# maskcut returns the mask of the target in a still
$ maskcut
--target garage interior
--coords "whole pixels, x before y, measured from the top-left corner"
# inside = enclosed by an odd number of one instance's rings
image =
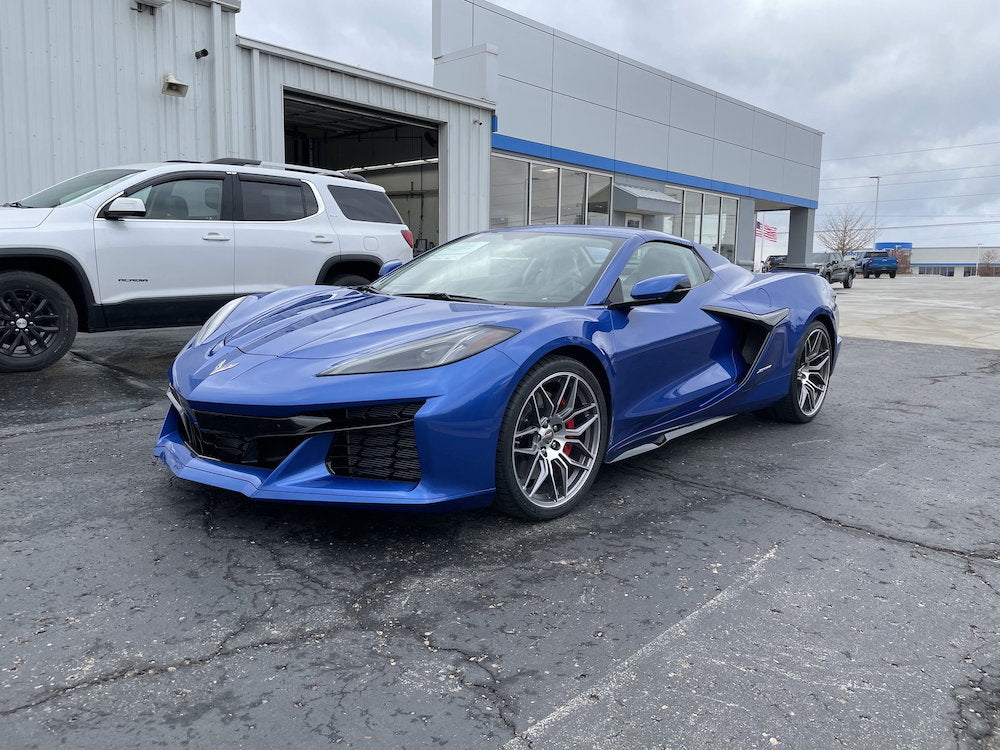
[[[320,168],[354,172],[383,187],[414,235],[416,252],[432,248],[439,243],[439,212],[438,125],[308,95],[286,91],[284,100],[285,160],[290,163]]]

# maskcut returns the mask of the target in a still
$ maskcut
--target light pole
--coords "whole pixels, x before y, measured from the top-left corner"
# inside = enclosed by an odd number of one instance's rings
[[[877,238],[877,230],[878,206],[879,200],[880,176],[870,176],[869,179],[874,179],[876,182],[876,190],[874,214],[873,229],[873,236],[872,240],[873,244],[873,252],[875,249],[875,245]]]

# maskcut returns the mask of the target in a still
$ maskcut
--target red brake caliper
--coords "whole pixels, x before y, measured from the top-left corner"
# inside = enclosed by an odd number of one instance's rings
[[[565,422],[565,427],[568,429],[574,429],[575,425],[574,423],[574,419],[571,418]],[[569,444],[565,444],[562,452],[566,455],[570,455],[571,451],[571,447]],[[565,405],[567,401],[565,399],[560,403],[559,407],[560,411]]]

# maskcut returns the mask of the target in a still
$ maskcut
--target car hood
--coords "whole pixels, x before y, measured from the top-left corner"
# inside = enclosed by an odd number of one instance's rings
[[[302,359],[321,359],[332,363],[363,354],[378,352],[393,346],[478,324],[511,325],[510,321],[524,314],[529,310],[497,305],[452,302],[380,295],[341,288],[312,287],[303,289],[287,290],[243,303],[228,321],[224,344],[247,354]]]
[[[32,208],[0,207],[0,229],[28,229],[36,227],[51,213],[52,208]]]

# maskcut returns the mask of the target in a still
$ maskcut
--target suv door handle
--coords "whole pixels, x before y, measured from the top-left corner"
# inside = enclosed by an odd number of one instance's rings
[[[313,237],[311,241],[315,243],[326,244],[334,242],[333,238],[320,234],[318,234]]]
[[[212,241],[228,241],[230,238],[218,232],[211,231],[203,235],[203,240]]]

